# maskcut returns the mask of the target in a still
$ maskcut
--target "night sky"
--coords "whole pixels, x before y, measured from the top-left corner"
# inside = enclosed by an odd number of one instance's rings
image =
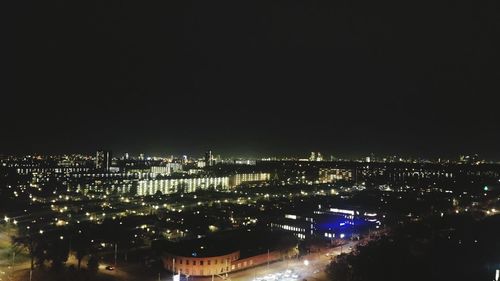
[[[362,156],[368,153],[431,157],[456,157],[460,154],[477,153],[485,159],[500,159],[500,119],[498,98],[500,78],[500,8],[497,1],[268,1],[232,1],[13,1],[2,16],[2,57],[0,154],[93,152],[98,148],[106,148],[118,153],[177,154],[199,154],[208,148],[223,156],[306,155],[312,150],[342,157]]]

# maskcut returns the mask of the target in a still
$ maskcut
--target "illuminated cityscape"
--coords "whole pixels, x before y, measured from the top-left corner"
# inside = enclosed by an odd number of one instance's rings
[[[336,1],[232,1],[142,1],[120,0],[81,1],[27,0],[3,2],[0,75],[0,281],[484,281],[500,281],[500,119],[498,98],[500,91],[500,23],[498,1]]]
[[[329,263],[340,262],[338,258],[360,252],[363,248],[393,236],[404,226],[442,220],[443,227],[457,219],[469,217],[477,219],[486,224],[496,222],[500,207],[500,163],[482,161],[479,157],[460,156],[457,160],[415,160],[391,157],[328,161],[315,157],[276,159],[237,159],[212,157],[210,151],[201,157],[171,156],[164,157],[126,154],[107,158],[113,153],[100,150],[94,155],[26,156],[6,156],[1,159],[2,185],[2,241],[6,259],[2,265],[2,278],[24,278],[29,274],[42,279],[42,266],[85,272],[86,278],[102,278],[106,276],[125,280],[190,279],[218,278],[242,280],[326,278]],[[437,228],[439,238],[458,244],[477,243],[478,247],[496,240],[488,241],[488,234],[480,232],[469,233],[450,228]]]

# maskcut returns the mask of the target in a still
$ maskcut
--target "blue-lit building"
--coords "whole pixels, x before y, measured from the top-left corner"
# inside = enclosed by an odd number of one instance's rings
[[[371,229],[375,229],[379,227],[381,223],[376,213],[372,213],[355,210],[332,208],[326,209],[319,209],[310,214],[305,215],[291,214],[286,214],[282,217],[272,221],[269,226],[273,229],[280,229],[291,232],[301,240],[313,237],[322,237],[326,239],[348,239],[355,238]]]

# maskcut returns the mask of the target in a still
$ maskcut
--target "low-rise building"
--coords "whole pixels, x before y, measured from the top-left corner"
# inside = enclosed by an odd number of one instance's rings
[[[258,231],[254,232],[246,230],[236,230],[227,233],[217,234],[213,236],[200,239],[187,240],[175,242],[163,241],[157,241],[153,247],[159,248],[162,253],[162,261],[165,269],[178,274],[194,276],[203,276],[220,275],[253,267],[273,262],[287,258],[295,257],[297,245],[295,240],[285,233],[281,232],[262,232]]]

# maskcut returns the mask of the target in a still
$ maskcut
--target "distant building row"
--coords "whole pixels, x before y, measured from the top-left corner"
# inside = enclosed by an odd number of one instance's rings
[[[270,179],[270,173],[249,173],[247,174],[238,174],[230,176],[220,177],[206,177],[184,178],[153,179],[143,180],[139,180],[138,185],[137,194],[141,196],[148,195],[153,195],[159,191],[163,194],[169,194],[177,192],[194,192],[198,190],[203,190],[213,188],[225,190],[242,184],[242,183],[266,181]]]

